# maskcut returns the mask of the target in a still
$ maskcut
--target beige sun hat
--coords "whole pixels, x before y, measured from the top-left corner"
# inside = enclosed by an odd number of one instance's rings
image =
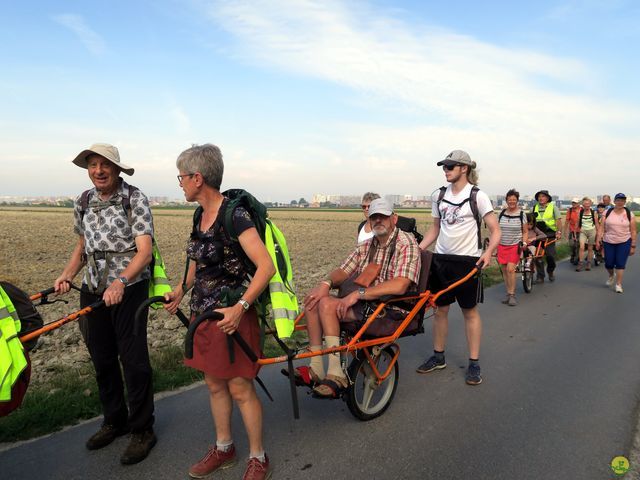
[[[87,157],[93,154],[98,154],[114,164],[124,173],[131,176],[134,172],[134,168],[127,166],[121,162],[118,150],[115,146],[104,143],[97,143],[92,145],[87,149],[83,150],[73,161],[74,164],[82,168],[88,169]]]

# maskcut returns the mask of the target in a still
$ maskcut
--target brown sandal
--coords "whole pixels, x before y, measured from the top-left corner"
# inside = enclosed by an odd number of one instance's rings
[[[334,375],[327,375],[325,379],[320,382],[313,390],[313,395],[315,398],[330,399],[336,399],[342,397],[348,386],[348,381],[346,377],[341,377]]]

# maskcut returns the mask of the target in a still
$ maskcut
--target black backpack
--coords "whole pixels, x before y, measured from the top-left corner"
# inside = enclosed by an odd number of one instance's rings
[[[23,336],[42,327],[44,323],[41,316],[34,306],[28,294],[24,291],[11,283],[4,281],[0,281],[0,285],[10,299],[20,320],[21,324],[20,336]],[[26,350],[30,351],[36,346],[37,337],[23,344]]]
[[[582,227],[584,212],[584,208],[581,207],[579,216],[578,227],[580,228]],[[597,223],[595,219],[595,214],[594,209],[591,208],[590,210],[592,221],[594,226],[597,226]]]
[[[474,218],[477,225],[477,232],[478,248],[482,250],[483,249],[482,240],[481,224],[482,220],[479,213],[477,202],[477,194],[479,190],[478,186],[473,185],[471,189],[470,196],[459,204],[455,204],[444,199],[447,187],[445,186],[440,187],[437,202],[437,207],[439,215],[441,215],[440,208],[440,203],[443,201],[452,205],[460,207],[468,201]]]
[[[627,218],[630,223],[631,220],[631,212],[629,208],[625,207],[624,208],[626,212]],[[609,217],[609,216],[613,210],[613,208],[610,208],[609,210],[608,208],[605,214],[605,219]]]
[[[500,222],[501,218],[505,217],[510,218],[520,218],[521,225],[524,224],[524,213],[521,209],[519,216],[518,217],[506,214],[506,209],[503,209],[500,213],[498,217],[498,223]]]
[[[396,227],[405,232],[413,234],[418,244],[423,240],[423,236],[417,229],[417,222],[415,218],[410,217],[398,216],[397,219]],[[362,221],[359,225],[357,230],[358,234],[366,222],[366,221]]]

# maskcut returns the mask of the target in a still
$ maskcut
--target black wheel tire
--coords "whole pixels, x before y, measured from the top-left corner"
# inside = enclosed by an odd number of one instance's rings
[[[359,352],[358,357],[354,358],[349,367],[349,375],[353,381],[346,393],[346,403],[351,413],[357,418],[363,421],[371,420],[380,416],[386,411],[394,397],[397,387],[399,375],[398,361],[396,361],[389,376],[381,384],[377,385],[377,379],[368,362],[367,358],[363,352]],[[384,373],[394,356],[393,347],[388,347],[381,351],[376,361],[376,365],[380,373]]]
[[[534,272],[532,271],[524,271],[523,274],[522,278],[523,288],[526,293],[530,293],[533,289],[534,281]]]

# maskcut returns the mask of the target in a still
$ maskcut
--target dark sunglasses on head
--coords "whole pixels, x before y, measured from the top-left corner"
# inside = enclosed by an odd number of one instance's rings
[[[459,166],[463,166],[460,164],[455,164],[451,165],[443,165],[443,170],[452,171],[457,167]]]

